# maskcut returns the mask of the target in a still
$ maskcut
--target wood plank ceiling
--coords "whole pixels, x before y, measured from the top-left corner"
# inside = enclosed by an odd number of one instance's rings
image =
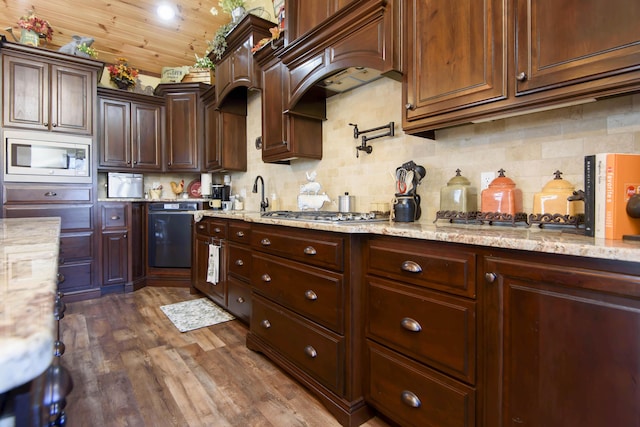
[[[54,31],[53,40],[44,47],[55,51],[70,41],[72,35],[92,36],[95,40],[92,46],[98,51],[98,59],[107,64],[114,63],[118,57],[126,57],[130,65],[138,69],[143,74],[159,77],[162,67],[173,67],[191,65],[195,62],[195,54],[201,57],[205,54],[208,40],[212,39],[217,28],[230,21],[230,16],[221,12],[215,17],[210,11],[213,6],[219,9],[217,0],[33,0],[0,0],[0,29],[10,42],[14,40],[6,30],[10,26],[19,38],[20,30],[17,24],[18,19],[32,9],[38,17],[48,20]],[[247,0],[247,9],[259,8],[256,14],[266,19],[273,20],[273,5],[271,0]],[[174,3],[177,15],[170,21],[162,21],[155,12],[160,3]]]

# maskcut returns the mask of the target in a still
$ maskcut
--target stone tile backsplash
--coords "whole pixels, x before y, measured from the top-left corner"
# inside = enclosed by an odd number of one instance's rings
[[[564,173],[563,177],[579,189],[583,188],[583,155],[599,152],[640,152],[640,95],[630,95],[569,107],[477,124],[472,124],[436,131],[436,141],[405,135],[401,128],[401,83],[385,78],[349,92],[327,99],[327,120],[323,125],[323,157],[322,161],[294,160],[290,165],[264,164],[254,145],[255,138],[261,134],[261,101],[259,92],[249,92],[247,125],[248,173],[231,173],[234,194],[243,190],[247,195],[246,210],[258,210],[259,196],[251,193],[254,179],[259,174],[265,178],[267,196],[276,192],[282,209],[297,209],[297,196],[300,186],[306,182],[305,172],[316,171],[318,182],[333,201],[331,205],[325,204],[323,210],[338,210],[337,197],[347,191],[356,196],[357,210],[369,210],[372,203],[391,202],[395,193],[393,174],[397,166],[409,160],[425,166],[428,175],[417,191],[422,197],[423,221],[433,221],[439,206],[439,192],[458,168],[478,188],[481,172],[505,169],[507,175],[523,190],[525,212],[530,212],[533,206],[533,197],[552,176],[557,168]],[[377,139],[370,142],[374,152],[357,156],[355,147],[361,142],[353,138],[353,129],[348,123],[357,123],[361,130],[383,125],[395,121],[395,136]]]

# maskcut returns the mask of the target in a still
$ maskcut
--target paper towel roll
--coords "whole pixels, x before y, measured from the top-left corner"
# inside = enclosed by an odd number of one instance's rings
[[[201,176],[201,193],[203,197],[207,197],[211,195],[212,175],[211,173],[202,173]]]

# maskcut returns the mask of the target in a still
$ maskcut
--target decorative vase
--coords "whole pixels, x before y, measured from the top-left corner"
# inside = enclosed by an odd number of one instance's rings
[[[125,81],[119,80],[115,80],[114,82],[119,89],[124,90],[129,90],[130,86],[131,87],[133,86],[129,83]]]
[[[231,11],[232,21],[234,23],[238,23],[244,16],[246,12],[245,8],[241,6],[237,7]]]
[[[40,39],[39,34],[34,31],[31,30],[21,29],[20,42],[22,44],[28,45],[36,47],[39,46]]]

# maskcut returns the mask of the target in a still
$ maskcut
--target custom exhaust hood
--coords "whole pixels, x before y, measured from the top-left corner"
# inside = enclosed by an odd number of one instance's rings
[[[385,76],[400,80],[401,76],[401,68],[400,0],[357,0],[343,7],[326,21],[314,29],[297,37],[277,55],[287,70],[289,95],[287,108],[294,111],[297,103],[312,94],[316,96],[320,94],[328,97],[351,90]]]

